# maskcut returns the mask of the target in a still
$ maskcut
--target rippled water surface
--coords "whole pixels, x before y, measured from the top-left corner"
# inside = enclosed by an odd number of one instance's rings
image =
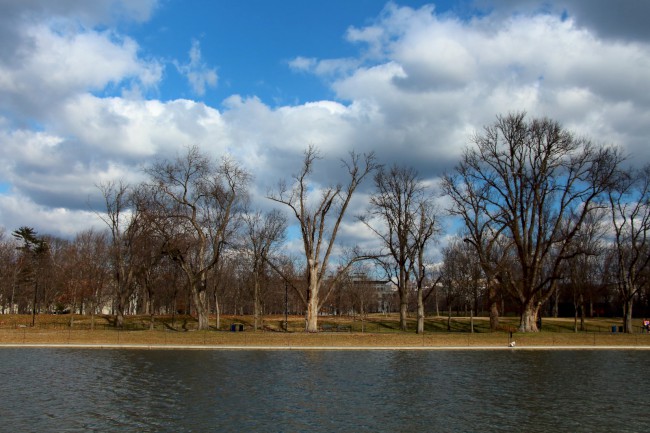
[[[37,349],[0,349],[0,431],[15,432],[118,432],[202,432],[215,431],[278,432],[500,432],[638,432],[650,429],[648,351],[434,351],[430,352],[382,351],[335,352],[331,351],[179,351]]]

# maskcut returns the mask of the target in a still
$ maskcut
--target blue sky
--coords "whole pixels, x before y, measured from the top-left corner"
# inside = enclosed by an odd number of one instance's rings
[[[0,224],[7,232],[27,224],[39,232],[72,237],[81,230],[102,225],[94,212],[102,207],[97,183],[120,179],[135,184],[143,179],[142,168],[157,158],[172,158],[190,144],[217,158],[230,155],[254,175],[251,191],[252,202],[264,211],[274,206],[265,196],[273,185],[295,172],[303,151],[310,143],[320,148],[323,158],[314,174],[314,188],[343,180],[338,160],[351,151],[376,153],[381,163],[414,166],[432,185],[442,173],[452,168],[473,134],[500,114],[524,110],[532,116],[548,116],[597,143],[620,146],[634,164],[650,163],[650,93],[648,89],[650,50],[649,2],[630,0],[465,0],[461,1],[379,0],[223,0],[219,1],[141,0],[0,0]],[[351,217],[341,229],[342,244],[369,244],[373,236]],[[349,216],[364,212],[372,185],[370,181],[360,187]]]
[[[132,26],[131,33],[139,41],[144,52],[158,58],[186,59],[193,42],[198,42],[205,67],[214,69],[218,76],[218,84],[207,89],[204,95],[196,95],[177,71],[172,68],[167,68],[164,83],[157,89],[159,98],[166,100],[182,97],[198,98],[213,106],[219,106],[221,101],[233,94],[259,97],[264,103],[274,106],[303,103],[316,100],[337,98],[325,81],[310,74],[300,73],[291,70],[289,62],[296,57],[337,58],[354,56],[359,53],[360,45],[344,40],[349,27],[360,27],[372,23],[381,13],[387,3],[376,0],[343,0],[321,1],[287,0],[275,2],[267,0],[229,1],[190,1],[168,0],[159,5],[150,21]],[[440,12],[452,10],[462,12],[461,2],[436,2],[435,9]],[[399,4],[418,8],[431,2],[407,0]]]

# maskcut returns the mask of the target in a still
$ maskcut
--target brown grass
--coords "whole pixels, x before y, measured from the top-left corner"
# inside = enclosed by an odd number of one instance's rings
[[[196,322],[192,317],[156,317],[154,330],[149,330],[149,316],[129,316],[125,329],[119,330],[112,326],[112,318],[107,316],[96,317],[93,325],[88,316],[50,315],[37,315],[35,326],[31,326],[31,316],[1,315],[0,320],[0,344],[126,345],[139,345],[147,347],[270,347],[281,348],[304,347],[380,347],[384,348],[471,347],[506,347],[511,340],[510,331],[516,330],[516,318],[505,318],[501,320],[503,330],[499,332],[489,332],[487,318],[475,318],[475,333],[469,333],[469,318],[454,318],[447,331],[447,318],[428,319],[425,333],[419,335],[414,332],[399,332],[396,316],[374,316],[362,321],[339,317],[334,318],[324,317],[321,321],[328,331],[315,334],[301,332],[304,322],[302,317],[290,317],[289,332],[280,331],[284,317],[266,317],[263,330],[253,331],[250,317],[223,316],[220,330],[196,331]],[[569,319],[545,319],[542,332],[525,334],[513,332],[512,337],[517,347],[614,346],[631,346],[650,349],[650,335],[611,333],[611,327],[621,322],[608,319],[590,320],[586,332],[573,332],[573,321]],[[244,325],[246,330],[242,332],[230,332],[230,325],[234,323]]]

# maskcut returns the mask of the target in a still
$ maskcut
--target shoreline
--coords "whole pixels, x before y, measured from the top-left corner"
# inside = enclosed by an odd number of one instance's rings
[[[491,351],[495,350],[528,351],[549,350],[553,351],[564,350],[572,351],[581,350],[615,350],[650,351],[650,345],[598,345],[594,346],[584,345],[543,345],[517,346],[513,347],[492,345],[480,346],[303,346],[261,345],[257,346],[229,345],[184,345],[162,344],[112,344],[36,343],[0,343],[0,349],[13,348],[37,348],[103,350],[182,350],[213,351]]]

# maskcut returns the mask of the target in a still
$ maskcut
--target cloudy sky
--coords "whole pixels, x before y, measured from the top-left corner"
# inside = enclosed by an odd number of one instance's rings
[[[306,145],[318,145],[324,158],[315,178],[324,184],[336,182],[339,173],[337,161],[351,150],[376,153],[381,163],[414,165],[423,178],[433,179],[453,166],[472,133],[493,120],[497,114],[523,110],[534,116],[549,116],[598,143],[620,145],[636,164],[649,162],[650,112],[650,27],[644,22],[650,14],[650,3],[642,0],[540,1],[462,1],[300,0],[121,0],[0,0],[0,226],[10,231],[27,224],[40,232],[70,237],[83,228],[100,224],[92,209],[100,204],[97,184],[114,178],[137,183],[142,177],[142,167],[158,158],[171,158],[193,143],[215,157],[230,153],[255,175],[251,194],[260,208],[273,206],[264,197],[269,187],[296,171]],[[355,202],[360,210],[370,181]],[[346,225],[347,235],[357,234],[352,223]]]

